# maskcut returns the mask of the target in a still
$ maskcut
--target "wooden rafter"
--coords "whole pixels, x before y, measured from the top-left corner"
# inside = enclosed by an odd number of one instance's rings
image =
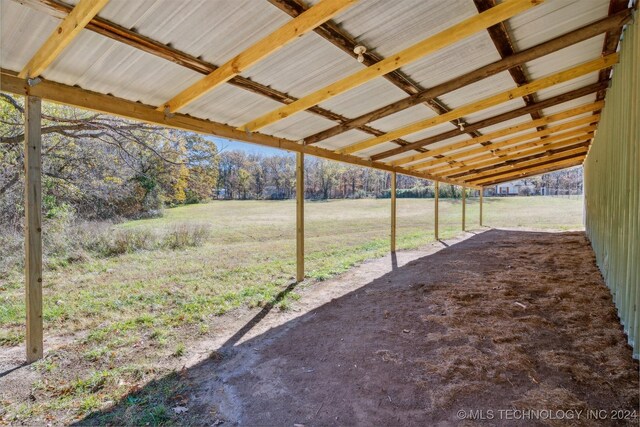
[[[497,168],[516,165],[521,162],[528,160],[530,157],[556,150],[560,150],[579,145],[588,145],[593,136],[594,127],[592,126],[586,133],[570,138],[564,138],[559,142],[553,142],[551,137],[536,143],[527,144],[523,147],[515,147],[512,149],[499,150],[493,157],[483,161],[457,169],[449,170],[437,175],[445,177],[460,177],[485,173],[489,174]],[[551,143],[547,143],[547,141],[552,141]]]
[[[205,75],[214,72],[218,67],[201,59],[149,38],[112,22],[96,16],[87,24],[86,29],[137,49]],[[291,95],[261,84],[241,76],[235,76],[228,83],[237,87],[268,98],[284,104],[288,104],[298,99]],[[23,4],[56,17],[63,17],[74,8],[69,5],[57,0],[18,0]],[[342,123],[347,121],[347,118],[315,105],[307,111],[333,121]],[[365,125],[364,125],[357,128],[365,132],[376,136],[385,133]]]
[[[546,162],[565,158],[580,154],[586,154],[589,148],[588,143],[584,143],[579,145],[575,145],[554,151],[550,150],[549,151],[530,156],[525,160],[517,162],[511,164],[507,164],[495,167],[490,170],[478,173],[466,179],[470,181],[480,180],[486,177],[494,176],[504,172],[512,171],[516,168],[525,168],[531,165],[538,165],[542,161]]]
[[[159,110],[173,113],[199,98],[215,88],[229,80],[256,63],[322,24],[341,11],[354,4],[358,0],[322,0],[322,1],[260,40],[222,65],[216,70],[187,88],[159,107]]]
[[[553,86],[599,70],[615,64],[618,60],[618,54],[612,54],[606,57],[596,59],[534,81],[530,83],[465,105],[440,116],[419,121],[387,133],[383,135],[351,145],[340,150],[341,154],[351,154],[406,135],[412,134],[448,121],[498,105],[529,93],[533,93],[545,88]]]
[[[629,9],[616,14],[520,52],[433,87],[417,94],[380,108],[303,139],[305,144],[313,144],[390,115],[416,105],[427,100],[458,89],[514,67],[539,58],[608,31],[621,27],[631,19],[631,13]],[[419,148],[418,143],[412,143],[406,147],[399,147],[374,156],[377,160]],[[472,129],[472,125],[465,125],[466,130]]]
[[[107,4],[109,0],[80,0],[77,4],[55,29],[19,74],[19,78],[35,78],[42,74],[45,70],[75,38],[80,32],[103,7]]]
[[[606,82],[595,83],[537,102],[530,106],[525,106],[503,113],[469,124],[466,129],[480,129],[502,123],[524,115],[528,115],[533,111],[551,107],[592,94],[606,87]],[[424,147],[464,134],[458,129],[454,129],[440,134],[425,138],[410,144],[419,147]],[[399,147],[396,149],[371,156],[371,160],[377,161],[394,155],[401,154],[404,150],[400,152],[393,151],[403,149],[406,147]],[[399,159],[398,164],[395,160],[387,163],[392,165],[404,164],[403,159]]]
[[[497,181],[504,182],[522,177],[523,174],[535,174],[534,172],[542,173],[539,170],[550,170],[568,167],[567,164],[580,164],[586,155],[587,154],[583,152],[581,153],[556,157],[555,159],[543,158],[536,162],[529,165],[516,168],[513,171],[500,173],[490,177],[481,178],[477,180],[470,180],[468,184],[485,186]]]
[[[431,150],[427,152],[410,156],[388,163],[394,166],[410,163],[419,160],[423,160],[432,157],[443,155],[450,151],[457,150],[474,145],[481,144],[490,140],[506,136],[532,128],[537,128],[541,126],[578,115],[602,109],[604,105],[604,100],[599,102],[587,104],[534,120],[501,129],[479,137],[451,144]],[[440,157],[429,163],[423,163],[424,166],[440,163],[447,159],[444,157]]]
[[[372,49],[361,42],[357,42],[354,37],[331,20],[315,28],[314,31],[319,35],[357,60],[358,56],[353,50],[358,46],[363,46],[367,49],[364,54],[362,63],[367,67],[375,65],[384,59]],[[424,88],[414,81],[399,69],[391,72],[383,76],[388,81],[408,94],[413,95],[424,92]],[[307,7],[302,0],[267,0],[272,4],[291,16],[295,18],[306,11]],[[450,109],[440,100],[435,97],[423,98],[422,102],[428,107],[438,114],[442,114],[447,113]],[[469,131],[468,133],[473,137],[480,136],[479,131]],[[409,143],[400,139],[396,141],[401,146]]]
[[[532,176],[534,176],[575,166],[581,165],[585,157],[580,155],[570,159],[562,161],[551,162],[551,164],[545,164],[541,166],[530,168],[524,170],[507,173],[494,177],[494,180],[489,182],[485,182],[481,185],[484,187],[495,185],[501,183]]]
[[[451,27],[373,65],[335,82],[304,97],[291,104],[281,107],[243,125],[239,129],[246,131],[255,131],[327,100],[376,78],[382,76],[429,54],[451,45],[475,33],[533,7],[541,3],[541,0],[508,0],[488,11],[469,18]]]
[[[483,160],[477,157],[492,153],[499,149],[533,140],[533,143],[544,142],[547,140],[538,140],[538,138],[547,137],[553,134],[552,138],[557,138],[571,133],[576,126],[587,125],[593,126],[594,131],[599,116],[588,116],[538,131],[538,130],[514,137],[486,146],[482,146],[446,155],[441,158],[430,161],[418,163],[410,166],[409,169],[414,170],[442,170],[465,166],[465,165],[476,160]],[[433,165],[448,162],[446,165],[433,168]],[[574,134],[568,135],[573,136]]]
[[[24,95],[30,94],[57,103],[69,105],[168,127],[175,128],[247,142],[295,152],[301,152],[314,156],[360,166],[373,168],[431,180],[436,178],[428,174],[412,171],[408,171],[379,162],[374,162],[354,156],[341,155],[333,151],[311,146],[305,146],[291,140],[258,133],[246,133],[228,125],[177,113],[170,117],[150,106],[109,95],[102,94],[54,82],[44,80],[35,86],[29,86],[25,80],[18,78],[16,72],[8,70],[1,70],[1,77],[0,84],[3,91]],[[449,180],[440,180],[448,183],[459,185],[459,183]]]
[[[623,27],[621,26],[611,30],[606,33],[605,40],[603,44],[602,55],[607,55],[611,53],[616,52],[622,31]],[[609,16],[612,16],[616,14],[629,9],[627,9],[629,2],[628,0],[610,0],[609,9]],[[599,74],[599,81],[608,81],[611,71],[611,67],[601,70]],[[604,99],[606,92],[603,90],[597,93],[597,100]]]
[[[596,128],[595,126],[589,126],[583,128],[541,140],[529,142],[494,153],[488,153],[479,157],[474,164],[467,164],[457,167],[444,166],[439,168],[426,170],[427,173],[441,177],[447,177],[454,179],[452,176],[460,177],[466,175],[476,173],[481,169],[483,165],[490,165],[484,167],[496,167],[506,163],[510,164],[519,161],[519,157],[526,156],[536,152],[543,152],[548,150],[550,146],[557,148],[581,143],[591,139]]]
[[[500,56],[504,58],[513,56],[516,52],[505,23],[501,22],[487,29],[488,33],[494,44]],[[525,64],[520,64],[509,69],[509,72],[516,85],[521,86],[529,82],[525,69]],[[496,5],[495,0],[473,0],[479,12],[488,10]],[[526,105],[531,105],[535,103],[535,94],[526,94],[522,98]],[[538,119],[542,116],[540,110],[530,112],[532,119]],[[541,126],[539,130],[543,130],[544,126]]]

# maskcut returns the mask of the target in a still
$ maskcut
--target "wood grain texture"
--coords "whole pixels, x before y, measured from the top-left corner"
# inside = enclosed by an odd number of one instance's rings
[[[228,81],[250,67],[328,20],[341,11],[354,4],[358,0],[322,0],[321,2],[285,24],[270,34],[235,56],[208,75],[185,89],[164,104],[157,108],[161,111],[174,112],[196,100],[215,88]]]
[[[443,31],[393,55],[373,65],[335,82],[304,97],[291,104],[281,107],[243,125],[239,129],[252,132],[290,116],[327,100],[376,78],[382,76],[429,54],[451,45],[475,33],[533,7],[542,2],[538,0],[508,0],[484,13],[469,18]]]
[[[530,61],[534,60],[613,29],[619,28],[631,19],[631,13],[629,9],[609,17],[605,18],[583,27],[500,60],[448,81],[425,90],[415,95],[390,104],[310,136],[304,139],[305,144],[313,144],[342,133],[416,105],[427,99],[431,99],[463,87]],[[387,157],[418,148],[415,142],[405,149],[401,147],[378,155],[378,159]],[[467,124],[465,129],[472,129],[471,125]]]
[[[605,57],[596,59],[545,77],[511,90],[506,91],[460,107],[440,116],[419,121],[374,138],[357,143],[339,150],[340,154],[351,154],[361,151],[406,135],[412,134],[463,116],[484,110],[522,96],[528,93],[532,93],[576,78],[613,65],[618,61],[618,54],[613,54]]]
[[[299,152],[300,153],[296,153],[296,281],[300,282],[304,280],[305,273],[304,250],[305,237],[304,226],[304,199],[305,195],[304,176],[304,154]]]
[[[26,81],[18,78],[15,72],[8,70],[0,70],[1,76],[0,83],[4,91],[22,95],[30,94],[54,102],[106,113],[167,127],[193,131],[199,133],[227,138],[295,152],[299,152],[327,159],[391,172],[395,171],[410,176],[427,179],[434,179],[427,174],[419,173],[353,156],[345,156],[330,150],[312,146],[304,146],[295,141],[263,134],[243,132],[224,124],[177,113],[170,118],[162,112],[157,111],[155,107],[109,95],[102,94],[58,83],[45,80],[33,87],[28,86]]]
[[[110,0],[80,0],[70,13],[66,16],[60,24],[52,33],[19,74],[20,78],[34,78],[40,75],[59,55],[74,39],[80,32],[107,3]]]
[[[434,163],[421,163],[425,166],[440,163],[446,159],[445,154],[450,151],[457,150],[474,145],[481,144],[490,140],[506,136],[532,128],[534,128],[578,115],[602,109],[604,106],[604,101],[600,101],[595,103],[591,103],[548,116],[495,131],[476,138],[451,144],[419,154],[409,156],[387,163],[391,165],[400,165],[437,156],[443,156],[431,161]]]
[[[26,359],[29,363],[43,358],[43,329],[42,306],[42,238],[41,187],[41,99],[33,96],[26,96],[25,120],[24,159],[25,169],[25,285],[26,307]]]

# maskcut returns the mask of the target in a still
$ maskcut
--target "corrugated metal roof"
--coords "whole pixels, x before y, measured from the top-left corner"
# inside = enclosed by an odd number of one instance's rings
[[[356,130],[351,130],[344,133],[327,139],[322,141],[316,145],[322,148],[326,148],[335,150],[341,148],[348,146],[367,139],[372,137],[371,135],[362,131]]]
[[[443,123],[403,137],[406,141],[413,142],[426,138],[437,135],[455,129],[455,126],[448,122]]]
[[[152,105],[160,105],[184,88],[201,78],[200,74],[170,62],[117,42],[92,32],[84,31],[60,55],[43,74],[45,78],[73,86],[77,85],[83,88],[102,93],[110,93],[119,97]]]
[[[372,126],[386,132],[399,128],[424,119],[435,117],[436,113],[428,107],[423,104],[419,104],[395,114],[382,118],[371,123]]]
[[[609,1],[604,0],[560,0],[556,1],[547,1],[540,5],[511,18],[506,22],[513,42],[517,50],[523,50],[573,30],[607,16],[608,12]]]
[[[539,79],[548,75],[580,64],[590,59],[596,58],[600,55],[604,41],[604,35],[600,35],[560,50],[556,52],[526,63],[526,69],[531,80]]]
[[[263,0],[192,0],[178,2],[174,0],[111,0],[98,16],[216,65],[222,64],[291,19],[289,15]],[[46,79],[151,105],[160,105],[202,77],[199,73],[85,29],[43,74]],[[362,0],[333,18],[337,25],[380,56],[387,57],[476,14],[473,0],[450,0],[444,8],[442,0]],[[295,40],[243,72],[243,76],[294,97],[302,97],[363,68],[355,59],[312,31]],[[528,48],[604,17],[608,14],[608,0],[551,0],[505,22],[517,51]],[[487,31],[481,32],[403,67],[400,71],[423,88],[432,87],[501,59]],[[0,0],[1,67],[17,72],[21,70],[57,25],[58,19],[12,0]],[[192,116],[238,126],[278,108],[281,104],[267,97],[225,83],[180,110]],[[409,96],[385,78],[378,78],[323,102],[320,107],[349,118],[353,118]],[[598,57],[602,49],[604,36],[598,36],[526,64],[524,68],[531,81]],[[456,108],[516,87],[509,73],[504,72],[439,97],[447,107]],[[264,128],[259,132],[296,141],[334,126],[335,122],[308,112],[301,112]],[[370,123],[372,127],[387,132],[436,115],[432,109],[421,104]],[[591,74],[541,91],[534,96],[542,100],[597,81],[598,73]],[[337,149],[371,138],[371,134],[352,130],[321,142],[318,146]],[[524,106],[523,99],[515,99],[500,105],[464,117],[470,123]],[[456,128],[451,123],[445,123],[404,137],[409,143]],[[542,111],[548,114],[593,101],[593,95]],[[390,141],[356,154],[366,157],[398,146]],[[489,132],[529,120],[528,115],[481,130]],[[429,146],[436,149],[470,137],[463,135]],[[395,159],[411,155],[413,151],[390,158]]]
[[[385,79],[375,79],[350,91],[346,92],[320,104],[320,106],[329,110],[348,117],[356,117],[392,103],[408,96],[405,92]]]
[[[261,83],[281,91],[287,92],[296,97],[301,97],[364,68],[364,66],[336,47],[314,33],[309,33],[284,47],[249,69],[243,75]]]
[[[551,107],[543,109],[543,113],[545,116],[557,113],[566,110],[590,103],[595,102],[596,100],[596,94],[592,94],[586,96]]]
[[[182,111],[193,116],[206,118],[235,126],[239,126],[252,118],[257,114],[263,114],[276,108],[282,104],[269,98],[236,87],[231,85],[223,85],[208,93],[192,103],[186,106]]]
[[[327,119],[311,113],[304,111],[296,115],[288,117],[264,128],[262,131],[267,134],[294,140],[301,140],[306,136],[325,130],[333,126],[335,123]]]
[[[472,0],[448,0],[444,8],[441,0],[407,0],[395,1],[391,4],[386,0],[362,0],[357,4],[336,17],[332,19],[359,41],[384,57],[391,55],[447,28],[467,18],[477,14],[475,7]]]
[[[11,0],[0,0],[0,59],[2,68],[16,71],[20,71],[36,52],[59,23],[59,20],[41,12],[23,6]],[[37,22],[37,26],[30,25]]]
[[[522,99],[523,98],[517,98],[512,100],[484,110],[465,116],[465,119],[470,123],[475,123],[488,118],[517,109],[526,105]]]
[[[454,108],[460,107],[483,99],[488,97],[517,87],[512,78],[508,72],[502,72],[457,90],[441,96],[440,99],[446,103],[449,107]]]

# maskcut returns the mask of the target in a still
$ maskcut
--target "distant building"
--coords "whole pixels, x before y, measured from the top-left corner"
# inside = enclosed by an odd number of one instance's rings
[[[528,194],[534,194],[536,189],[534,185],[527,182],[523,180],[517,180],[511,182],[503,183],[496,185],[494,191],[495,195],[504,196],[512,196]]]

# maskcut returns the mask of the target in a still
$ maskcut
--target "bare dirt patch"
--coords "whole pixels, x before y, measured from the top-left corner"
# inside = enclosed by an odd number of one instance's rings
[[[190,388],[190,415],[204,423],[217,421],[232,425],[446,425],[459,423],[458,410],[495,410],[491,424],[522,425],[530,422],[499,419],[499,411],[512,409],[605,411],[638,409],[638,363],[633,360],[609,293],[597,269],[591,250],[583,232],[543,233],[491,230],[428,256],[410,262],[295,319],[239,343],[221,348],[222,357],[195,365],[185,376]],[[540,425],[619,425],[622,421],[586,419],[586,412],[580,420],[541,420]],[[625,421],[637,425],[637,419]]]

